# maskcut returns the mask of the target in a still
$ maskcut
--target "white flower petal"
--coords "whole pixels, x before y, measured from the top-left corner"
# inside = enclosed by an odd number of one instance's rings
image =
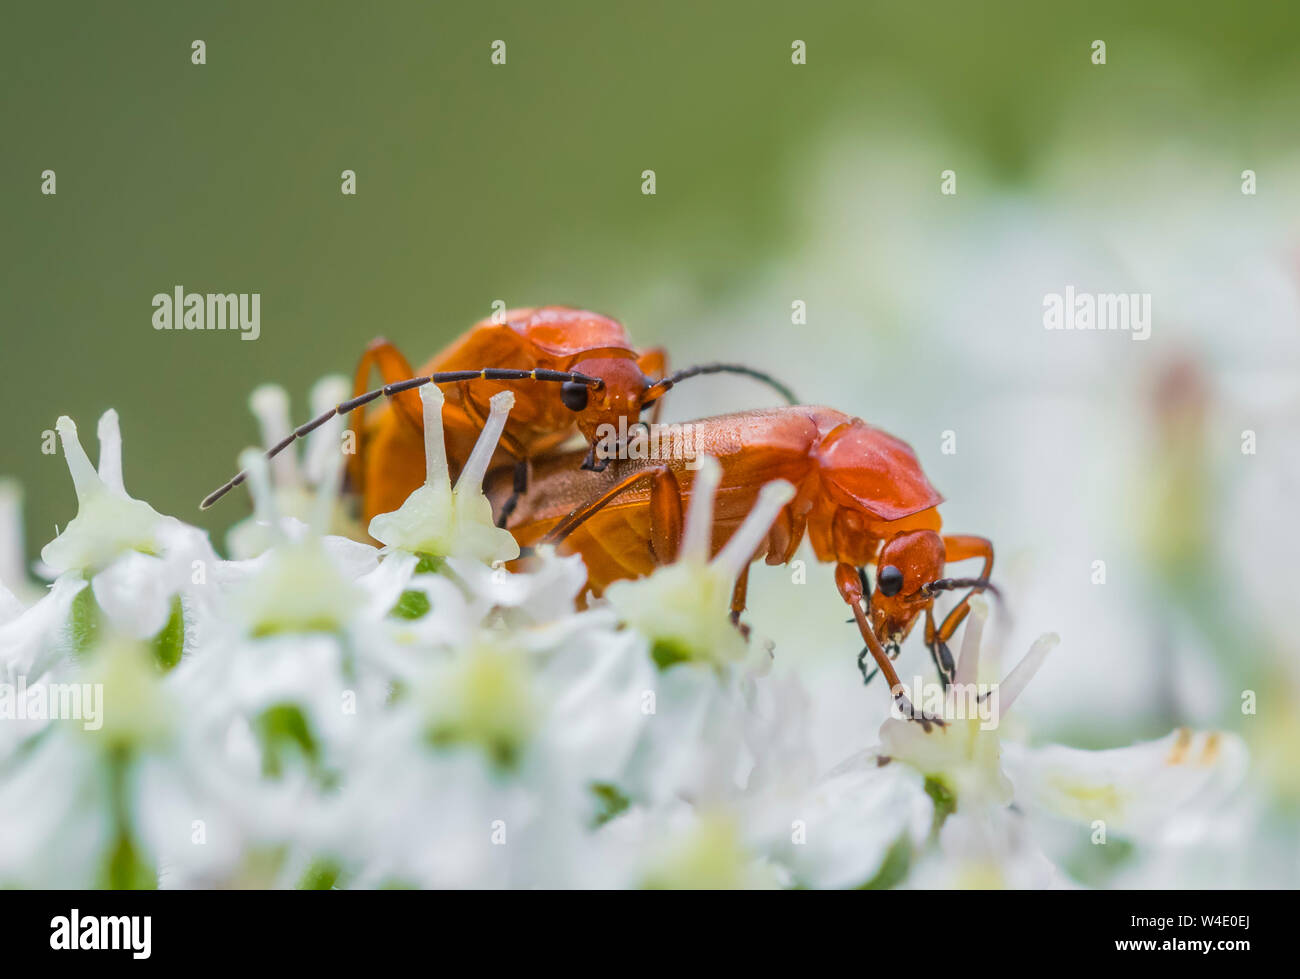
[[[33,584],[28,575],[23,526],[22,509],[23,493],[17,482],[6,478],[0,478],[0,624],[14,618],[21,610],[37,601],[44,592]]]
[[[534,554],[534,566],[527,572],[509,573],[500,565],[493,567],[476,560],[453,557],[447,558],[447,565],[466,586],[469,592],[488,609],[504,609],[516,613],[512,618],[518,622],[542,623],[570,613],[577,597],[586,585],[587,573],[580,555],[558,556],[553,547],[541,546]]]
[[[908,888],[933,889],[1026,889],[1039,890],[1071,887],[1069,881],[1037,846],[1023,817],[1010,809],[984,810],[971,814],[959,810],[947,817],[940,831],[938,851],[931,854],[917,866],[907,883]]]
[[[1237,788],[1246,768],[1248,755],[1243,741],[1235,735],[1222,732],[1195,732],[1182,728],[1157,741],[1103,751],[1087,751],[1055,745],[1038,748],[1008,747],[1007,769],[1015,785],[1017,798],[1028,805],[1086,825],[1100,820],[1116,835],[1149,836],[1160,833],[1170,817],[1189,806],[1214,805]]]
[[[258,422],[263,446],[268,450],[284,439],[293,429],[290,412],[288,394],[282,386],[275,384],[264,384],[254,389],[249,398],[249,407]],[[272,476],[277,487],[288,487],[302,484],[293,447],[276,455],[269,463]]]
[[[63,656],[69,652],[66,635],[71,606],[78,593],[89,585],[78,576],[63,576],[53,584],[46,595],[16,618],[0,626],[0,682],[14,683],[18,676],[24,676],[29,683],[36,682]]]
[[[166,563],[160,558],[135,552],[123,556],[93,578],[91,582],[96,602],[107,615],[115,628],[124,634],[137,639],[150,639],[162,629],[170,615],[174,591],[166,573]]]
[[[323,482],[340,453],[340,439],[345,427],[344,419],[337,415],[307,435],[307,445],[304,456],[304,467],[307,480],[312,486]],[[310,393],[311,417],[318,417],[349,397],[350,385],[347,379],[335,374],[323,378],[314,385]]]
[[[144,502],[132,499],[116,488],[105,483],[91,465],[78,440],[76,426],[67,416],[61,416],[56,425],[78,496],[78,513],[57,537],[42,549],[42,560],[57,573],[72,570],[98,571],[124,552],[133,550],[156,554],[160,549],[157,538],[159,526],[173,518],[163,517]],[[110,441],[105,448],[106,471],[120,482],[120,438],[114,443],[112,436],[117,432],[114,413],[113,422],[103,428]],[[119,456],[116,461],[111,458],[114,452]]]
[[[97,429],[97,435],[100,446],[98,473],[100,479],[107,488],[123,496],[127,495],[124,487],[122,463],[122,440],[118,415],[115,409],[109,409],[100,417]]]
[[[762,798],[764,830],[761,847],[789,867],[797,885],[818,888],[853,888],[869,883],[879,876],[892,848],[900,847],[909,859],[921,849],[932,823],[933,805],[925,791],[923,776],[900,763],[880,765],[874,753],[864,753],[845,763],[804,794],[789,800]]]

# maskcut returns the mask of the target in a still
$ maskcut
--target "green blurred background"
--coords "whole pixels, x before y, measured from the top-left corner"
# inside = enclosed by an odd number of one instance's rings
[[[245,512],[242,499],[200,517],[194,502],[228,475],[239,449],[257,437],[245,397],[258,382],[283,382],[302,416],[309,382],[329,371],[349,372],[366,341],[384,333],[419,362],[489,311],[491,301],[582,304],[623,318],[639,342],[670,344],[679,364],[699,356],[711,309],[744,296],[776,257],[803,249],[817,229],[793,193],[826,133],[869,134],[882,155],[922,134],[934,161],[871,191],[898,206],[936,197],[938,170],[949,165],[1002,189],[1034,187],[1044,151],[1065,138],[1063,118],[1090,120],[1086,140],[1099,154],[1139,153],[1164,131],[1253,154],[1294,140],[1300,10],[1289,4],[1092,3],[1088,4],[559,4],[54,2],[8,6],[0,41],[5,93],[0,163],[3,384],[8,411],[0,468],[27,486],[28,551],[32,554],[72,514],[73,496],[61,459],[40,454],[40,434],[65,412],[90,431],[99,412],[112,405],[122,414],[129,489],[159,509],[217,529]],[[261,292],[262,339],[250,344],[228,334],[155,333],[149,299],[179,284],[196,291]],[[721,343],[707,350],[787,368],[816,401],[817,357],[838,357],[788,329],[789,304],[772,308],[761,345]],[[1091,40],[1107,39],[1109,64],[1099,70],[1088,61]],[[498,37],[508,43],[507,65],[491,66],[489,46]],[[58,196],[39,194],[41,170],[57,170]],[[341,170],[358,172],[357,197],[339,194]],[[640,194],[642,169],[657,170],[657,196]],[[808,42],[808,65],[790,64],[792,40]],[[207,65],[190,64],[190,42],[207,42]],[[792,287],[815,310],[819,296]]]
[[[942,493],[946,527],[993,538],[1012,616],[994,617],[1008,659],[1049,629],[1064,640],[1016,710],[1036,737],[1101,748],[1160,736],[1179,723],[1237,729],[1251,742],[1257,822],[1155,875],[1122,877],[1086,846],[1075,876],[1085,882],[1295,885],[1300,804],[1300,653],[1292,619],[1300,431],[1300,7],[1285,3],[891,4],[356,4],[279,2],[10,4],[1,27],[0,271],[5,424],[0,470],[25,486],[29,557],[76,513],[64,459],[41,454],[42,434],[68,413],[93,451],[94,420],[109,406],[121,412],[127,490],[161,510],[221,533],[250,509],[242,491],[204,515],[196,502],[233,472],[238,451],[258,438],[247,395],[265,381],[283,384],[304,421],[308,388],[325,373],[349,374],[368,340],[386,334],[418,364],[503,302],[584,305],[621,318],[641,345],[666,344],[676,364],[727,357],[773,370],[810,400],[858,413],[910,441]],[[750,584],[750,619],[811,690],[820,758],[828,767],[873,738],[888,694],[862,690],[853,661],[859,645],[824,568],[809,568],[809,588],[792,587],[787,569],[756,569]],[[1063,288],[1152,294],[1152,339],[1044,332],[1042,298]],[[262,294],[261,338],[153,330],[151,296],[174,288]],[[675,389],[669,419],[768,404],[769,394],[740,378]],[[958,196],[940,196],[940,172],[958,172]],[[928,669],[914,638],[900,666]],[[57,170],[58,196],[39,193],[44,169]],[[357,196],[340,195],[342,170],[357,172]],[[207,42],[207,65],[190,64],[192,40]],[[642,170],[657,171],[657,195],[641,194]],[[1258,194],[1241,193],[1244,169],[1258,171]],[[791,301],[807,303],[808,324],[791,324]],[[807,42],[807,65],[790,63],[795,39]],[[490,64],[495,39],[507,42],[507,64]],[[1091,63],[1093,40],[1107,42],[1107,64]],[[1244,690],[1259,694],[1258,714],[1240,709]],[[1258,454],[1241,453],[1245,430],[1258,434]],[[957,454],[940,451],[946,431],[957,433]]]

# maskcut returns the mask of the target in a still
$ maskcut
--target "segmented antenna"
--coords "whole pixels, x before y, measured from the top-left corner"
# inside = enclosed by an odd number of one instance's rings
[[[315,430],[335,416],[342,416],[381,397],[389,397],[431,383],[439,384],[454,383],[478,379],[491,380],[533,380],[547,382],[566,382],[581,383],[593,388],[603,387],[603,380],[582,373],[540,369],[485,368],[485,369],[440,372],[392,383],[343,402],[294,430],[266,452],[266,459],[272,459],[294,442]],[[247,478],[248,470],[241,470],[237,475],[204,498],[200,505],[200,510],[206,510]]]
[[[711,363],[684,368],[656,381],[649,386],[647,392],[654,391],[657,387],[661,392],[645,400],[646,404],[652,403],[665,392],[683,380],[700,375],[722,373],[740,374],[756,379],[777,391],[791,406],[801,402],[790,388],[770,375],[744,365],[725,363]]]
[[[1002,597],[1000,590],[986,578],[944,578],[923,585],[921,591],[927,595],[937,592],[969,587],[988,590],[1001,601]]]
[[[961,600],[960,604],[967,601],[979,591],[986,590],[993,595],[1001,608],[1006,612],[1007,608],[1004,598],[999,588],[990,582],[988,578],[982,577],[950,578],[939,579],[922,586],[921,592],[926,595],[932,595],[938,592],[955,590],[968,587],[972,590]]]

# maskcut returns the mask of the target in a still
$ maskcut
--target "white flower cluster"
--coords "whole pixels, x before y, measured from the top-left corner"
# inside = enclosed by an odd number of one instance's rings
[[[716,466],[700,470],[679,561],[644,580],[612,586],[605,601],[584,608],[582,559],[542,550],[525,574],[501,567],[520,553],[511,535],[495,527],[480,484],[512,402],[499,394],[481,439],[453,488],[443,451],[440,392],[423,387],[428,481],[396,512],[376,517],[368,529],[382,549],[327,533],[338,524],[337,421],[314,432],[307,450],[316,491],[309,495],[295,467],[245,453],[256,514],[230,536],[235,560],[220,559],[203,532],[157,512],[124,490],[117,414],[100,419],[98,468],[91,466],[70,418],[57,423],[80,510],[41,554],[50,588],[38,594],[12,559],[0,566],[10,579],[0,590],[0,887],[484,887],[1041,886],[1065,879],[1034,843],[1033,812],[1110,825],[1115,834],[1153,833],[1165,817],[1231,791],[1244,763],[1236,738],[1185,734],[1109,753],[1003,745],[998,730],[959,720],[940,726],[887,719],[879,744],[819,779],[807,738],[808,699],[795,675],[775,670],[762,642],[745,643],[725,618],[730,584],[791,492],[772,484],[728,547],[710,562],[707,555]],[[968,624],[958,668],[962,679],[977,677],[982,606]],[[1043,639],[1005,683],[1004,711],[1053,643]],[[257,396],[268,439],[278,438],[283,401],[264,391]]]

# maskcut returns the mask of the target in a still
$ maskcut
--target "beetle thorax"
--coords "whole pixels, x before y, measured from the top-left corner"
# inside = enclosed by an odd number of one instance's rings
[[[849,507],[840,506],[836,508],[831,526],[832,540],[837,560],[857,566],[862,566],[874,560],[879,544],[879,539],[872,534],[868,520],[861,512]]]

